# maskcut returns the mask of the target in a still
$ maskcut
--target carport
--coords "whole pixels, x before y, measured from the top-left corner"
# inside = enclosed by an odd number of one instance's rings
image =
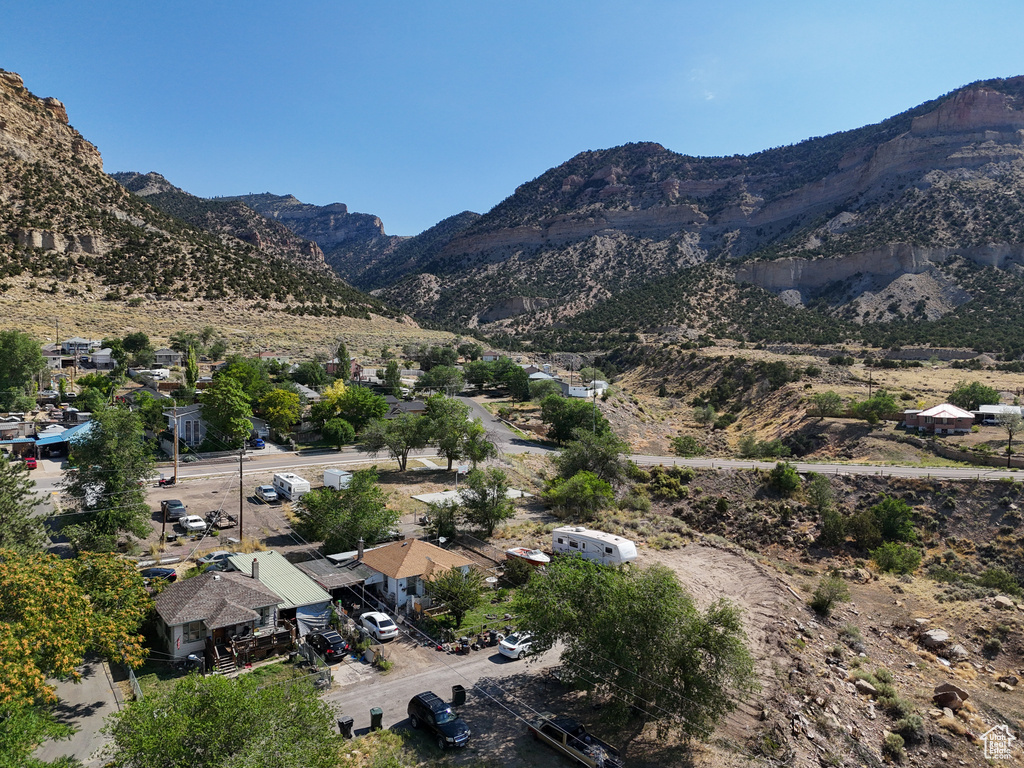
[[[66,455],[72,438],[80,434],[84,436],[92,429],[92,422],[86,423],[65,429],[58,433],[49,434],[39,438],[35,442],[37,451],[41,456],[44,448],[49,456],[62,453]]]
[[[14,458],[19,458],[27,456],[35,456],[36,452],[34,446],[36,442],[33,438],[25,437],[20,437],[6,440],[0,440],[0,448],[11,455]]]

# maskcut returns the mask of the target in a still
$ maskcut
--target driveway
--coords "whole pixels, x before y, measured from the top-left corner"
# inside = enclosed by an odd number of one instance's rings
[[[99,657],[89,656],[79,670],[83,676],[80,682],[61,681],[56,684],[56,691],[61,703],[54,709],[57,721],[71,725],[78,730],[70,739],[44,742],[35,752],[35,757],[48,762],[52,762],[65,755],[77,757],[86,768],[94,768],[104,764],[96,754],[108,741],[100,731],[106,717],[120,710],[109,674]]]

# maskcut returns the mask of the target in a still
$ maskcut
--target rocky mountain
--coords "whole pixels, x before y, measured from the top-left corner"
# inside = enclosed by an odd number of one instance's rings
[[[388,307],[345,284],[324,267],[314,246],[301,244],[285,231],[268,229],[252,218],[248,230],[239,220],[240,211],[211,211],[210,206],[193,206],[188,196],[156,176],[140,179],[139,190],[193,209],[170,215],[131,193],[104,172],[99,150],[69,125],[65,108],[54,98],[40,99],[28,91],[17,74],[0,70],[0,292],[19,290],[39,291],[41,282],[50,295],[86,302],[102,300],[138,306],[143,303],[223,301],[255,310],[307,315],[369,317],[370,313],[394,315]],[[190,224],[185,217],[219,217],[215,234]]]
[[[192,195],[173,185],[158,173],[119,172],[110,175],[120,184],[164,213],[187,222],[197,228],[247,242],[266,255],[286,259],[321,272],[329,272],[323,253],[317,244],[298,236],[284,225],[260,215],[241,202],[224,200],[209,200]]]
[[[566,324],[589,310],[599,315],[604,302],[629,290],[635,312],[618,302],[619,328],[650,329],[654,323],[725,327],[729,317],[691,317],[660,310],[656,319],[641,313],[643,287],[666,281],[700,291],[700,283],[684,276],[700,265],[720,265],[741,293],[756,285],[765,294],[757,301],[784,314],[806,312],[854,337],[878,326],[945,322],[953,329],[969,315],[995,311],[992,285],[1013,277],[1024,262],[1024,78],[977,82],[874,125],[745,156],[702,158],[680,155],[651,142],[586,152],[534,179],[458,234],[417,273],[385,289],[381,295],[431,321],[523,335]]]

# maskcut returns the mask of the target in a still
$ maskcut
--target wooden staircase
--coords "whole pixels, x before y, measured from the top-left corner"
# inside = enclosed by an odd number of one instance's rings
[[[211,656],[213,663],[209,673],[213,674],[222,675],[235,671],[237,666],[231,653],[229,653],[225,647],[220,645],[214,645]]]

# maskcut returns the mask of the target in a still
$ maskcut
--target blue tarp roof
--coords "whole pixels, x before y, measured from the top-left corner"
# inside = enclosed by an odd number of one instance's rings
[[[33,438],[27,437],[20,437],[12,439],[4,440],[0,440],[0,445],[9,445],[26,443],[30,443],[34,442]]]
[[[38,439],[36,442],[37,447],[69,442],[73,436],[80,432],[88,430],[92,428],[92,422],[88,422],[84,424],[75,426],[65,430],[59,434],[53,435]]]

